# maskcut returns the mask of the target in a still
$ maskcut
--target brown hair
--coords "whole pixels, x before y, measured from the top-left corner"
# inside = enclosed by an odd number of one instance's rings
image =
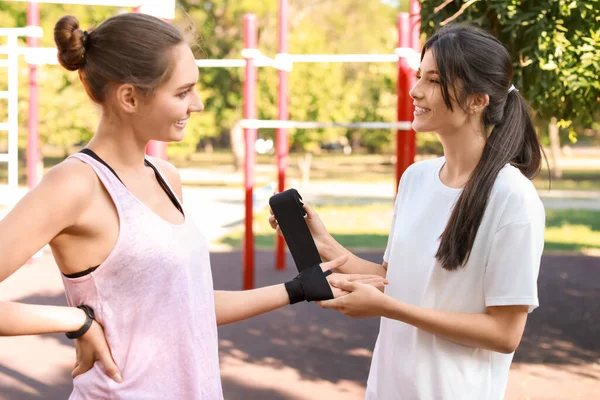
[[[63,67],[71,71],[78,70],[80,78],[89,96],[97,103],[103,103],[110,83],[130,83],[144,95],[150,95],[154,89],[170,77],[173,65],[169,50],[185,41],[180,31],[174,26],[160,19],[145,14],[125,13],[107,19],[96,28],[88,31],[82,31],[76,18],[69,15],[63,17],[55,24],[54,39],[58,49],[58,60]]]
[[[441,238],[436,257],[445,270],[456,270],[464,266],[468,260],[495,181],[501,169],[509,163],[516,167],[529,179],[535,177],[540,170],[543,153],[526,101],[517,90],[509,90],[512,82],[512,67],[509,53],[501,43],[490,34],[469,25],[449,25],[440,30],[427,41],[423,48],[421,60],[429,49],[435,58],[440,77],[442,94],[448,110],[453,110],[451,93],[455,93],[458,106],[464,110],[467,97],[473,94],[489,94],[489,103],[483,114],[483,125],[489,134],[480,160],[465,186],[456,203]]]

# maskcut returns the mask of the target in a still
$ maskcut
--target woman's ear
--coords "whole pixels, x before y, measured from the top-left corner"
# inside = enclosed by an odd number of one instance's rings
[[[138,109],[140,101],[139,96],[134,86],[130,84],[120,84],[116,89],[115,93],[117,106],[122,110],[127,113],[135,113]]]
[[[474,94],[469,97],[468,103],[468,107],[467,109],[470,114],[481,112],[489,103],[489,94]]]

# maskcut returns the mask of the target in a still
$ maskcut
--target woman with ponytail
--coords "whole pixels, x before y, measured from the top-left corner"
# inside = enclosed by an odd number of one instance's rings
[[[346,254],[349,259],[340,272],[378,274],[390,280],[384,293],[359,283],[336,280],[333,285],[351,293],[347,296],[320,303],[323,307],[337,310],[352,317],[382,317],[365,396],[368,400],[411,399],[503,399],[512,357],[521,340],[528,313],[538,306],[537,281],[544,241],[545,211],[530,179],[538,173],[543,153],[534,129],[526,102],[512,83],[511,59],[503,45],[491,35],[469,26],[454,25],[443,28],[428,40],[422,52],[419,79],[410,93],[415,105],[413,128],[419,132],[437,132],[444,149],[444,157],[414,164],[403,174],[399,187],[388,245],[381,266],[358,258],[342,247],[330,236],[315,212],[306,205],[307,220],[323,259],[328,260]],[[278,223],[271,217],[270,222],[275,229]]]

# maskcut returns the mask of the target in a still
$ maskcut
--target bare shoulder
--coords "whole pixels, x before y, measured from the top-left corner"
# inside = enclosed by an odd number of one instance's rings
[[[48,189],[56,189],[64,192],[60,196],[70,196],[89,195],[91,191],[98,187],[99,181],[92,167],[76,159],[70,159],[65,160],[52,168],[45,174],[39,186],[44,186]]]
[[[97,193],[100,184],[92,168],[77,160],[69,159],[59,164],[46,173],[39,185],[27,193],[3,219],[0,220],[0,282],[22,265],[41,248],[52,241],[61,231],[77,224],[81,216],[90,207],[94,193]]]
[[[181,202],[182,199],[182,187],[180,175],[178,169],[168,161],[164,160],[154,157],[149,157],[153,163],[157,166],[164,175],[172,189],[173,189]]]
[[[46,173],[38,186],[30,193],[35,196],[43,196],[48,205],[53,205],[54,207],[67,208],[74,215],[79,214],[90,204],[92,196],[100,187],[100,183],[92,167],[76,159],[67,159],[52,168]]]

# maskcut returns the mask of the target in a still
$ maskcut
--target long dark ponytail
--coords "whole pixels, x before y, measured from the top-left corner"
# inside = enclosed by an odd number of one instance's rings
[[[488,94],[489,102],[483,113],[484,132],[489,132],[481,158],[466,184],[455,205],[441,238],[436,257],[445,270],[456,270],[465,265],[469,258],[479,226],[483,218],[492,188],[500,170],[509,163],[520,169],[523,174],[530,179],[540,172],[543,151],[535,131],[529,108],[521,94],[512,87],[512,68],[509,54],[502,44],[490,34],[468,25],[450,25],[438,31],[423,47],[422,58],[429,49],[433,52],[440,78],[442,94],[447,107],[452,110],[453,99],[464,110],[468,96],[475,94]]]

